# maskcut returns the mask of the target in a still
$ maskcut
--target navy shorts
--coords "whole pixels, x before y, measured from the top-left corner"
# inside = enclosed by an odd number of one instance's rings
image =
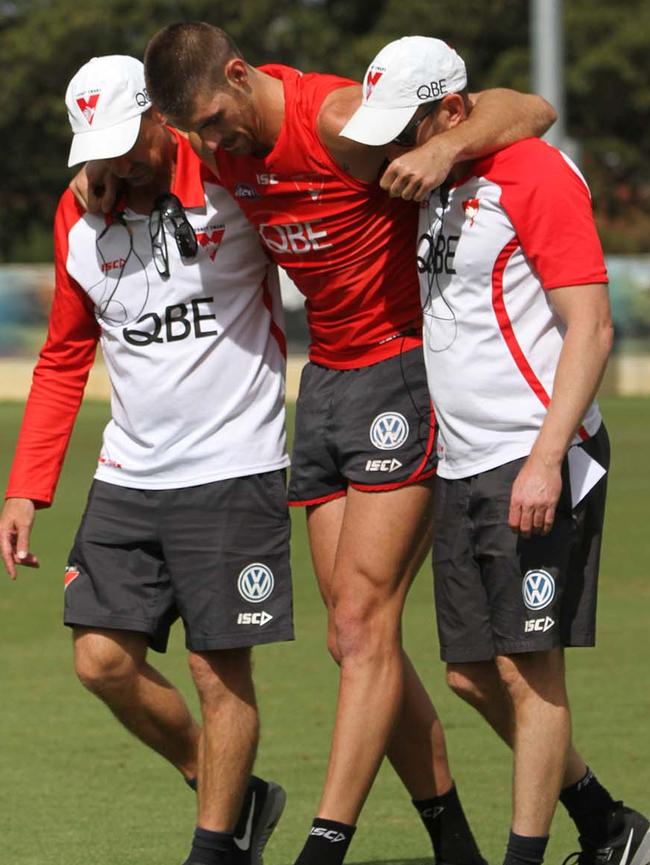
[[[597,583],[605,507],[607,474],[573,510],[566,459],[563,468],[563,487],[551,533],[523,538],[508,527],[508,516],[512,486],[525,460],[520,459],[465,479],[437,479],[433,562],[437,621],[442,660],[455,663],[487,660],[499,655],[548,650],[560,646],[592,646],[595,642]],[[578,445],[605,468],[609,467],[609,439],[603,425],[594,437]]]
[[[319,504],[346,494],[348,485],[364,491],[384,491],[423,481],[435,474],[437,462],[435,443],[435,420],[429,394],[421,346],[367,367],[345,370],[329,369],[310,362],[303,368],[297,404],[289,497],[290,505],[308,505]]]
[[[289,526],[284,470],[270,472],[180,489],[156,490],[132,489],[94,480],[66,570],[64,619],[65,625],[136,631],[148,635],[151,647],[165,652],[171,624],[180,616],[184,622],[187,648],[194,651],[229,649],[293,639],[291,574],[289,560]]]

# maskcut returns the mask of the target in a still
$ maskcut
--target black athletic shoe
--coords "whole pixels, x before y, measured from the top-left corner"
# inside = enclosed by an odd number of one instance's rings
[[[564,861],[563,865],[567,865],[575,861],[576,865],[650,865],[650,822],[640,813],[617,802],[616,808],[607,815],[608,826],[612,827],[607,840],[599,847],[595,847],[586,839],[580,838],[581,851],[570,855]]]
[[[286,793],[280,785],[253,776],[248,786],[241,815],[234,833],[237,865],[263,865],[263,850],[280,818],[286,804]]]

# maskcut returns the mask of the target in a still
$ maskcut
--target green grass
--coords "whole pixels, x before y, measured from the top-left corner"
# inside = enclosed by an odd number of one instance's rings
[[[53,510],[39,513],[32,546],[42,560],[41,571],[22,571],[18,581],[0,580],[0,864],[14,865],[179,865],[185,853],[193,824],[193,797],[172,769],[126,734],[98,701],[85,692],[72,673],[69,632],[60,625],[63,569],[91,477],[107,405],[89,403],[82,409]],[[650,399],[603,399],[614,452],[599,612],[599,644],[595,650],[570,652],[569,664],[576,744],[615,796],[650,811],[649,660],[650,587],[648,580],[650,521],[650,464],[647,445],[650,426]],[[256,655],[256,678],[263,721],[258,770],[283,782],[290,795],[285,816],[267,851],[267,865],[289,865],[298,851],[317,806],[327,755],[338,678],[325,650],[325,620],[311,570],[302,512],[295,512],[293,544],[297,635],[296,643],[261,648]],[[454,773],[484,854],[493,865],[500,862],[509,824],[509,755],[476,714],[446,690],[438,656],[432,609],[430,570],[427,565],[413,587],[405,616],[406,643],[445,720]],[[383,768],[363,814],[348,860],[359,863],[426,859],[429,846],[405,794],[389,767]],[[169,653],[158,664],[196,706],[185,664],[182,635],[177,628]],[[6,478],[22,407],[6,403],[0,406],[0,461]],[[561,809],[555,822],[547,862],[556,863],[575,846],[575,832]]]

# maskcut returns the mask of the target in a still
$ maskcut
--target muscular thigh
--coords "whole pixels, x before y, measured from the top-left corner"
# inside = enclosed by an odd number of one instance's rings
[[[334,563],[331,590],[335,598],[367,598],[388,599],[392,597],[401,602],[430,544],[432,521],[433,480],[389,491],[368,493],[352,488],[348,492]]]

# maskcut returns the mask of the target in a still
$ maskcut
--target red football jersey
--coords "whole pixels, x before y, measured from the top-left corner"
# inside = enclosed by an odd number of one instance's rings
[[[421,344],[421,314],[415,255],[418,207],[412,203],[388,197],[376,181],[368,184],[355,179],[338,167],[317,135],[317,117],[324,99],[332,90],[356,83],[333,75],[303,74],[287,66],[263,66],[260,70],[283,81],[285,100],[285,120],[273,151],[265,158],[235,155],[218,149],[216,156],[221,180],[256,227],[272,258],[285,269],[305,297],[311,337],[310,360],[331,368],[352,368],[372,364]]]

